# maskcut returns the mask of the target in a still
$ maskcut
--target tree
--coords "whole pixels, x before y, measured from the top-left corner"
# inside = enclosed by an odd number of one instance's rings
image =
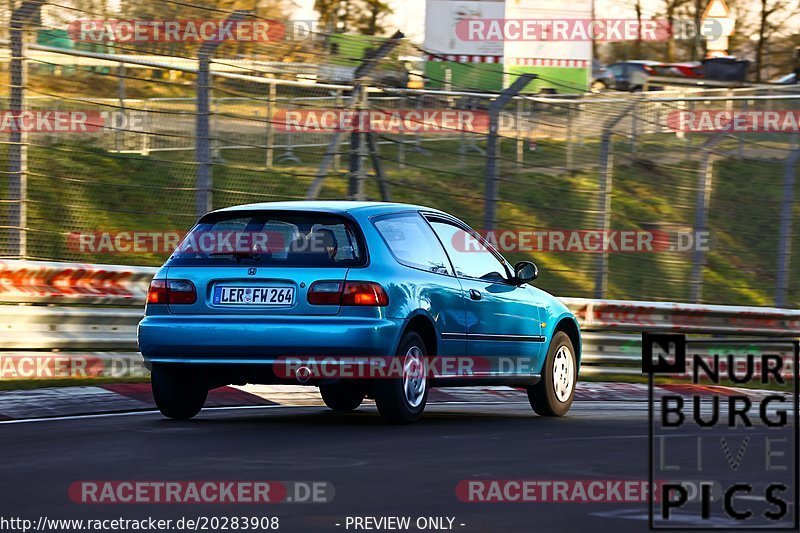
[[[336,30],[339,22],[338,18],[340,6],[342,4],[341,0],[315,0],[314,5],[314,9],[319,15],[319,26],[325,31],[332,32]]]
[[[320,15],[319,24],[325,31],[338,32],[354,32],[369,35],[376,35],[384,33],[384,18],[393,11],[386,1],[380,0],[315,0],[314,8]]]
[[[637,37],[634,46],[634,55],[636,59],[640,59],[642,52],[642,19],[643,17],[642,0],[632,0],[634,9],[636,14],[637,26]]]
[[[384,32],[383,19],[393,11],[387,2],[380,0],[362,0],[366,6],[366,11],[359,19],[358,25],[362,33],[368,35],[376,35]]]
[[[704,38],[701,34],[702,17],[705,10],[706,0],[694,0],[693,12],[694,34],[691,50],[691,61],[697,61],[702,58],[703,42]]]
[[[691,0],[664,0],[664,15],[668,23],[670,28],[674,28],[675,21],[677,20],[683,9]],[[674,61],[675,49],[675,41],[672,37],[666,40],[665,52],[665,61],[670,62]]]
[[[760,8],[758,26],[758,37],[756,45],[756,82],[762,81],[762,74],[764,59],[764,51],[768,44],[769,39],[783,28],[786,21],[790,18],[798,13],[798,5],[792,7],[784,0],[760,0]]]

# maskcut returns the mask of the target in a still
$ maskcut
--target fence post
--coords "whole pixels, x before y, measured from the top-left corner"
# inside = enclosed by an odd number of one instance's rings
[[[489,116],[490,122],[487,140],[487,153],[485,195],[484,230],[488,231],[493,229],[496,216],[496,205],[498,198],[499,187],[498,174],[499,145],[498,141],[499,131],[499,119],[500,113],[510,100],[515,96],[526,86],[538,76],[534,74],[522,74],[489,105]]]
[[[209,116],[210,110],[209,94],[210,90],[210,53],[201,51],[198,58],[196,109],[195,158],[198,165],[196,177],[196,216],[200,216],[212,210],[212,171]]]
[[[211,82],[210,65],[213,54],[222,43],[222,40],[208,40],[203,42],[199,49],[198,56],[196,107],[195,154],[195,160],[197,164],[196,181],[196,215],[199,217],[212,210],[212,161],[210,123],[210,98]],[[247,11],[236,11],[226,19],[227,24],[240,21],[251,13]]]
[[[400,141],[397,145],[397,160],[399,169],[404,169],[406,165],[405,166],[406,144],[406,140],[407,134],[401,121],[399,128]],[[408,100],[408,96],[407,93],[404,93],[403,97],[398,106],[401,109],[405,108],[405,105]]]
[[[365,134],[361,131],[361,127],[365,124],[362,113],[368,108],[367,97],[367,91],[365,87],[360,93],[360,101],[357,106],[358,123],[351,134],[348,195],[350,199],[362,201],[366,198],[364,188],[366,179],[364,167],[364,160],[366,156],[365,147]]]
[[[600,171],[598,220],[597,226],[602,229],[604,236],[610,230],[611,220],[611,197],[613,189],[613,170],[614,160],[612,132],[610,129],[605,129],[601,137],[600,156]],[[594,298],[601,299],[605,297],[608,283],[608,269],[609,257],[608,252],[604,247],[596,258]]]
[[[16,127],[9,134],[8,162],[9,178],[8,192],[9,206],[9,225],[11,229],[9,254],[24,259],[27,255],[27,155],[27,135],[22,128]],[[25,24],[30,21],[46,0],[27,0],[11,13],[9,77],[10,81],[10,109],[12,116],[19,118],[26,107],[25,96],[27,77],[26,51],[24,29]]]
[[[637,148],[638,126],[638,102],[634,102],[632,110],[631,119],[631,130],[630,147],[632,156],[635,157],[637,156]]]
[[[347,110],[352,111],[362,102],[362,92],[365,92],[364,82],[370,75],[376,63],[390,53],[404,36],[403,32],[397,31],[376,50],[366,55],[364,60],[356,69],[354,76],[354,85]],[[326,176],[340,145],[343,133],[337,130],[328,146],[319,167],[315,178],[306,195],[306,199],[316,199],[321,191]],[[351,155],[351,168],[354,161]],[[349,187],[353,188],[352,180]]]
[[[335,105],[335,109],[341,110],[343,105],[343,93],[342,89],[336,89]],[[333,168],[334,172],[339,172],[341,168],[341,155],[337,152],[333,158]]]
[[[149,101],[143,99],[142,107],[143,113],[141,139],[141,154],[146,156],[150,154],[150,133],[152,129],[151,126],[151,112],[150,114],[151,105]]]
[[[568,102],[567,106],[568,112],[567,111],[566,138],[567,145],[566,148],[566,170],[569,174],[573,172],[574,164],[574,158],[573,123],[575,119],[574,114],[574,108],[572,104]]]
[[[738,159],[744,159],[745,155],[745,148],[746,150],[745,142],[742,136],[738,136],[739,141],[738,150]],[[746,116],[748,115],[749,107],[749,100],[744,100],[742,104],[743,110],[743,115]]]
[[[517,168],[521,170],[523,168],[524,158],[524,141],[520,122],[523,112],[523,106],[524,102],[521,99],[517,101],[517,115],[515,121],[517,141],[516,144],[516,156]]]
[[[611,221],[611,205],[613,186],[614,145],[612,137],[614,130],[622,119],[629,115],[636,105],[635,101],[622,112],[604,123],[600,149],[600,177],[598,205],[599,203],[597,226],[602,229],[604,236],[610,231]],[[594,298],[599,299],[605,298],[608,282],[608,267],[609,259],[608,252],[604,247],[597,255],[595,271],[595,283]]]
[[[121,113],[125,113],[126,107],[125,101],[126,99],[126,86],[125,81],[126,71],[125,64],[121,62],[117,65],[118,87],[118,104]],[[112,122],[112,126],[114,129],[115,151],[118,153],[122,151],[122,141],[123,135],[122,128],[120,128],[120,121],[115,118]],[[130,131],[130,122],[126,120],[125,123],[127,130]],[[114,116],[113,112],[110,116]]]
[[[796,149],[786,158],[785,165],[779,235],[778,270],[777,268],[776,284],[775,307],[786,307],[788,303],[789,281],[791,258],[791,243],[793,235],[792,219],[794,200],[795,176],[795,166],[800,156],[800,151]]]
[[[713,184],[713,155],[712,151],[706,151],[701,167],[700,183],[698,189],[698,195],[696,204],[695,229],[695,240],[701,232],[707,231],[708,222],[707,222]],[[706,262],[705,251],[695,243],[695,248],[693,252],[693,257],[690,284],[691,293],[690,300],[694,303],[701,303],[702,297],[703,275],[702,270]]]
[[[276,85],[273,80],[273,83],[270,83],[268,97],[266,115],[267,113],[267,136],[266,159],[266,167],[270,169],[273,165],[274,159],[275,129],[274,124],[275,107],[277,106],[277,92]]]

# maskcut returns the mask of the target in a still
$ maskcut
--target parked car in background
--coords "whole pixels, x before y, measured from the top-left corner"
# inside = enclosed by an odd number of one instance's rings
[[[747,80],[750,66],[750,62],[747,60],[738,59],[732,56],[725,56],[706,59],[702,61],[704,76],[706,79],[722,81],[739,82],[744,82]]]
[[[655,75],[662,76],[673,76],[691,78],[704,78],[702,63],[698,62],[684,62],[682,63],[669,63],[660,65],[656,65],[652,67],[655,71]]]
[[[797,74],[793,72],[792,73],[786,74],[772,79],[770,82],[771,83],[786,85],[790,85],[797,84]]]
[[[613,83],[609,88],[620,91],[635,92],[643,91],[649,76],[658,75],[655,67],[661,67],[665,64],[656,61],[642,60],[636,60],[614,63],[608,67]]]

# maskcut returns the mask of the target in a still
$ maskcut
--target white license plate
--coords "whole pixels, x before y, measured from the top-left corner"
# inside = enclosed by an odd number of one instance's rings
[[[213,303],[219,305],[292,305],[294,302],[294,288],[288,287],[244,286],[216,286],[214,292],[213,299]]]

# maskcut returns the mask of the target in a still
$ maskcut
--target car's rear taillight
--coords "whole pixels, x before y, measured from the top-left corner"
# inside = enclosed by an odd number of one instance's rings
[[[191,281],[183,280],[167,280],[167,295],[169,304],[192,304],[196,302],[197,297],[195,287]]]
[[[367,306],[388,306],[388,297],[384,289],[380,284],[372,282],[362,282],[346,282],[342,296],[342,305]]]
[[[148,304],[191,304],[195,303],[197,297],[195,288],[192,282],[187,280],[153,280],[148,291],[147,300]]]
[[[310,286],[307,297],[308,303],[314,305],[340,305],[342,289],[344,281],[317,281]]]
[[[317,281],[310,286],[307,298],[309,304],[316,305],[366,306],[387,306],[389,302],[388,296],[382,286],[376,282],[356,281]]]
[[[147,303],[152,304],[167,304],[167,297],[166,280],[152,280],[147,295]]]

